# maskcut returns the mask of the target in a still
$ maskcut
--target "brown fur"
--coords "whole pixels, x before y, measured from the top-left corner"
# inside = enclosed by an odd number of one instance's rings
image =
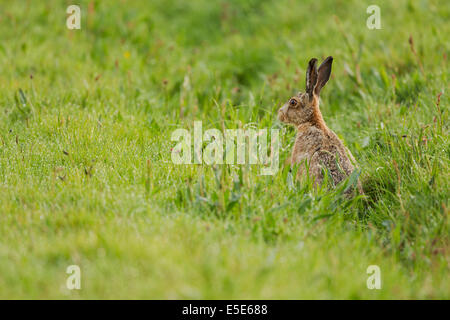
[[[306,93],[299,93],[298,96],[292,97],[278,112],[278,116],[280,121],[294,125],[297,129],[297,134],[291,158],[291,165],[298,164],[303,164],[306,160],[309,165],[309,175],[314,179],[316,184],[322,184],[324,177],[323,173],[324,169],[329,172],[335,185],[339,183],[351,174],[354,170],[355,160],[348,149],[344,145],[334,132],[327,127],[321,113],[319,106],[319,93],[328,80],[331,72],[332,57],[328,57],[316,71],[316,59],[311,59],[308,67],[306,84],[307,83]],[[305,166],[301,165],[299,169],[299,178],[305,174]],[[358,189],[361,194],[363,189],[358,181]]]

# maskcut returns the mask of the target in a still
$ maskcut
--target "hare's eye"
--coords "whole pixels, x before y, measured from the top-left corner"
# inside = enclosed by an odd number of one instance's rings
[[[291,107],[292,106],[296,106],[297,105],[297,101],[294,99],[290,99],[289,103]]]

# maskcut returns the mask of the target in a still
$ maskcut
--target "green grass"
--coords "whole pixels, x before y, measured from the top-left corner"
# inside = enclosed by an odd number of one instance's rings
[[[67,30],[65,9],[72,1],[1,1],[0,6],[0,293],[0,298],[194,298],[273,298],[392,299],[417,298],[450,299],[448,210],[450,156],[448,114],[450,8],[449,1],[310,1],[203,1],[179,1],[170,5],[165,1],[81,1],[82,30]],[[256,166],[173,165],[171,161],[171,133],[177,128],[192,129],[193,121],[203,121],[203,128],[238,128],[251,123],[260,128],[282,128],[281,164],[289,156],[296,130],[276,122],[276,111],[292,94],[304,88],[305,68],[310,57],[324,58],[330,54],[335,58],[332,77],[322,92],[321,110],[327,123],[344,141],[360,164],[362,184],[367,197],[348,199],[342,196],[342,186],[335,190],[317,190],[291,181],[288,167],[283,165],[275,176],[260,176]],[[78,264],[82,272],[81,290],[66,289],[66,266]],[[381,7],[382,30],[368,30],[366,7],[375,3]],[[367,290],[367,266],[375,264],[381,266],[382,290]]]

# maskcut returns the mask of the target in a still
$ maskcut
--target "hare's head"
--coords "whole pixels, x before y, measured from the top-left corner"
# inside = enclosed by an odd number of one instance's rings
[[[316,68],[317,59],[313,58],[309,62],[306,74],[306,89],[304,93],[300,93],[296,96],[291,97],[287,103],[283,107],[278,110],[278,119],[283,122],[297,126],[309,122],[313,124],[318,122],[322,123],[323,121],[319,109],[319,95],[322,88],[326,84],[330,77],[333,58],[330,56],[325,59],[318,69]]]

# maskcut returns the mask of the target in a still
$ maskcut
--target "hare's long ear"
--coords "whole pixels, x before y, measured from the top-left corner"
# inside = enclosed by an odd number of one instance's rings
[[[319,95],[321,90],[325,85],[329,79],[330,77],[332,67],[333,57],[329,55],[323,62],[318,69],[318,77],[317,82],[314,89],[314,94]]]
[[[314,88],[316,84],[317,80],[318,74],[316,66],[317,60],[316,58],[312,58],[309,62],[306,74],[306,94],[307,92],[310,97],[312,97]]]

